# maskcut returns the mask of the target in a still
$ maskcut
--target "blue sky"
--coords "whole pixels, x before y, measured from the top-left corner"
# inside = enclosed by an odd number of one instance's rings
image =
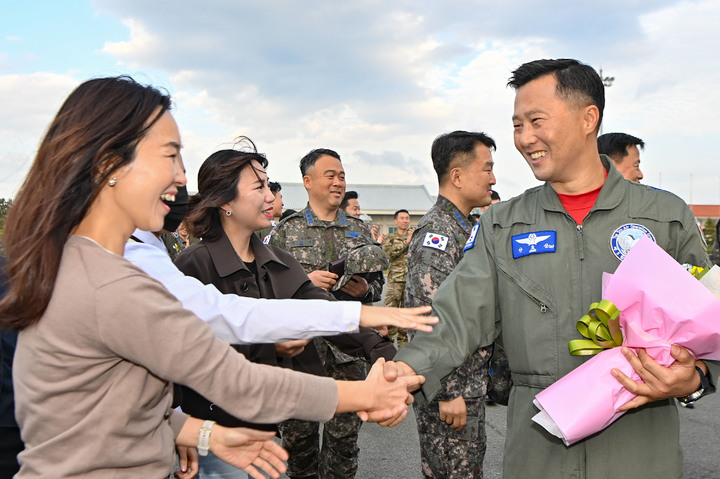
[[[497,189],[505,199],[537,184],[512,142],[511,120],[513,92],[504,86],[511,71],[523,62],[540,58],[575,57],[617,78],[607,92],[604,131],[625,131],[647,141],[642,157],[645,182],[673,191],[690,203],[720,203],[720,171],[711,148],[720,142],[720,63],[719,2],[711,0],[685,1],[606,0],[603,4],[549,0],[545,2],[448,0],[441,2],[358,0],[353,2],[232,0],[176,1],[114,0],[0,1],[0,197],[13,197],[22,180],[45,128],[70,90],[90,77],[128,73],[143,82],[166,88],[175,98],[174,114],[180,125],[190,188],[194,188],[197,168],[210,153],[231,143],[235,136],[248,135],[269,158],[272,180],[300,182],[297,162],[310,148],[332,147],[342,155],[349,183],[425,184],[433,194],[438,190],[428,154],[433,137],[454,129],[483,130],[497,140],[496,165]]]

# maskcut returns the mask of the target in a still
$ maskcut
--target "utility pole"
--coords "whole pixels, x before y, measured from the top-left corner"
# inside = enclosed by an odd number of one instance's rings
[[[615,77],[604,77],[603,74],[602,68],[600,68],[598,72],[604,86],[607,87],[611,87],[615,79]],[[603,126],[602,124],[600,125],[599,134],[602,135],[603,133]]]

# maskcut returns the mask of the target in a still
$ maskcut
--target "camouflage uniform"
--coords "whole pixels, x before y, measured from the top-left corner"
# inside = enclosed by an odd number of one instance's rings
[[[483,460],[486,446],[484,398],[488,387],[488,364],[494,348],[491,344],[488,348],[480,348],[443,381],[442,388],[434,400],[425,406],[415,406],[420,441],[423,475],[427,478],[481,478]],[[475,223],[473,219],[465,217],[452,202],[442,196],[438,196],[437,202],[421,220],[411,239],[408,255],[408,270],[405,294],[405,306],[413,307],[431,304],[438,288],[463,257],[463,249]],[[461,396],[465,399],[467,410],[467,424],[462,431],[453,430],[446,422],[440,420],[439,401],[448,401]],[[411,340],[416,332],[408,330]]]
[[[407,262],[408,252],[408,233],[402,235],[396,232],[389,235],[381,245],[390,262],[387,279],[388,283],[385,295],[385,306],[394,307],[404,307],[404,293],[408,268]],[[387,329],[389,329],[389,335],[393,340],[397,340],[398,347],[405,345],[408,339],[406,329],[392,326]]]
[[[177,232],[170,233],[164,233],[160,235],[160,238],[163,242],[173,262],[181,252],[188,246],[185,241],[181,238]]]
[[[292,420],[281,424],[283,444],[290,454],[287,475],[292,478],[313,477],[340,479],[355,477],[358,465],[358,452],[357,439],[361,422],[355,413],[337,414],[323,426],[323,452],[319,452],[319,424]],[[307,273],[317,270],[328,270],[329,262],[348,256],[349,251],[360,246],[375,244],[368,229],[360,220],[350,216],[339,209],[335,221],[321,221],[308,206],[304,209],[287,217],[277,225],[270,235],[269,244],[285,249],[295,257]],[[322,338],[315,338],[313,342],[329,375],[337,379],[365,379],[368,361],[347,354]],[[360,301],[369,304],[380,299],[384,282],[383,273],[379,272],[363,275],[368,282],[369,290],[364,298],[355,298],[339,290],[331,291],[337,299]]]

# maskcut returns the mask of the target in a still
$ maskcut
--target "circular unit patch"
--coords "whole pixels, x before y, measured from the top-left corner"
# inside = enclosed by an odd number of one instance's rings
[[[628,223],[617,228],[612,234],[610,240],[610,248],[613,254],[621,261],[638,241],[645,236],[649,237],[653,242],[657,243],[655,238],[648,228],[640,224]]]

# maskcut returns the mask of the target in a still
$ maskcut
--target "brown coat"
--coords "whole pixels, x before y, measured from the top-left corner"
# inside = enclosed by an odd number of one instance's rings
[[[233,293],[241,296],[270,299],[316,299],[334,301],[334,297],[327,291],[314,285],[295,258],[282,249],[265,244],[255,235],[250,236],[257,269],[257,280],[233,248],[229,238],[224,234],[215,241],[204,240],[188,248],[179,255],[175,263],[182,272],[199,280],[205,284],[212,284],[222,293]],[[326,339],[348,354],[373,361],[381,357],[391,360],[396,351],[392,342],[368,328],[360,328],[360,332],[326,337]],[[323,376],[327,375],[313,343],[309,342],[301,354],[289,360],[275,357],[274,345],[263,344],[247,345],[232,345],[252,361],[267,364],[277,364],[300,371]],[[183,388],[183,410],[197,417],[215,420],[226,426],[242,426],[269,429],[274,426],[249,424],[234,418],[193,391]]]

